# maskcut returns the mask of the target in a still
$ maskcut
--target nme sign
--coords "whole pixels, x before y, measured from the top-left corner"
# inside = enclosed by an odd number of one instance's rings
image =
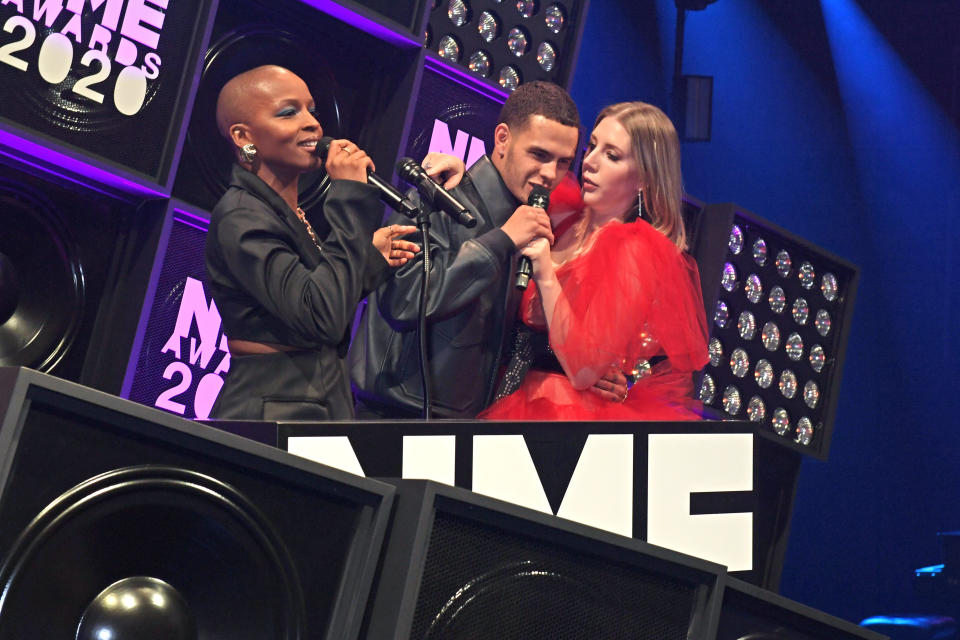
[[[473,136],[462,130],[457,130],[454,138],[452,137],[447,123],[435,118],[428,150],[432,152],[437,152],[455,156],[464,160],[467,168],[471,167],[475,161],[486,153],[484,141],[480,138]]]
[[[0,63],[26,73],[34,64],[41,78],[50,85],[59,85],[72,76],[78,78],[65,91],[101,104],[109,99],[116,111],[125,116],[136,115],[144,105],[147,94],[147,81],[158,78],[162,62],[156,51],[164,25],[165,13],[171,0],[0,0],[0,15],[13,14],[3,18],[0,40]],[[120,67],[112,86],[106,86],[115,64]]]
[[[227,346],[227,336],[221,331],[221,318],[215,303],[212,298],[208,304],[202,281],[187,276],[174,330],[160,351],[162,355],[170,354],[175,359],[167,365],[162,376],[174,384],[156,398],[153,406],[188,417],[186,402],[191,402],[195,418],[206,419],[223,385],[223,374],[230,370],[230,356]]]

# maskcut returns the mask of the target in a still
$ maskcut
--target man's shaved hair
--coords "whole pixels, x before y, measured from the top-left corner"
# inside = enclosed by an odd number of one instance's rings
[[[292,72],[282,67],[274,65],[263,65],[241,73],[229,80],[220,91],[216,107],[216,118],[219,131],[225,138],[230,138],[229,127],[236,123],[246,121],[249,115],[249,108],[252,93],[265,91],[263,85],[265,81],[282,74],[292,74]]]

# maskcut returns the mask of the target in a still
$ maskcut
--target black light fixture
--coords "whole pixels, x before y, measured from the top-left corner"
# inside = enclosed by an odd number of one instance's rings
[[[710,141],[713,82],[712,76],[692,75],[683,75],[682,66],[686,10],[703,10],[717,0],[674,0],[677,10],[672,105],[673,120],[677,124],[680,136],[685,141]]]
[[[735,205],[723,205],[734,209],[709,343],[710,361],[701,382],[700,397],[706,406],[733,420],[747,418],[760,426],[761,431],[821,460],[827,457],[859,272],[856,266]]]
[[[523,82],[533,80],[548,80],[564,86],[569,84],[585,17],[586,0],[441,0],[433,3],[424,37],[425,46],[448,63],[465,67],[478,76],[509,92]]]

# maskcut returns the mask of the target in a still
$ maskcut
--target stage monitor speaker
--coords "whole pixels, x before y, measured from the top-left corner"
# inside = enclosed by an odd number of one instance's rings
[[[0,640],[21,640],[28,637],[75,638],[193,638],[322,639],[356,639],[387,523],[394,489],[388,485],[347,474],[226,433],[23,368],[0,368]]]
[[[110,356],[127,351],[134,336],[138,305],[130,303],[143,299],[151,263],[150,258],[159,233],[162,208],[157,202],[137,203],[45,174],[35,174],[0,164],[0,351],[0,366],[23,366],[110,391],[119,390],[119,379],[112,380],[115,371],[122,375],[123,363],[113,363]]]
[[[86,155],[88,164],[133,172],[158,185],[165,185],[175,159],[196,66],[203,49],[204,36],[214,0],[198,0],[194,2],[96,2],[72,1],[42,2],[0,2],[0,20],[5,34],[0,39],[0,86],[4,87],[4,100],[0,101],[0,115],[6,128],[22,130],[29,137],[40,137]]]
[[[587,640],[681,640],[711,638],[718,600],[718,578],[723,570],[721,566],[452,487],[429,481],[389,480],[399,488],[391,528],[371,607],[363,625],[368,640],[415,640]]]
[[[716,640],[888,640],[885,636],[822,612],[761,588],[725,575],[723,583],[722,605],[717,630]]]

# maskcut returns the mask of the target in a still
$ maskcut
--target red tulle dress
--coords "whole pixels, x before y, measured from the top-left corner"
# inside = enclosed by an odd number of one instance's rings
[[[517,390],[494,403],[479,417],[493,420],[698,420],[700,404],[693,399],[693,374],[707,363],[707,327],[696,262],[643,219],[630,223],[610,222],[596,231],[590,247],[555,270],[562,290],[549,331],[549,346],[569,375],[530,367]],[[638,361],[653,359],[657,363],[632,386],[624,403],[612,402],[589,390],[612,366],[630,372]],[[548,331],[537,287],[531,286],[524,293],[518,318],[536,331]]]

